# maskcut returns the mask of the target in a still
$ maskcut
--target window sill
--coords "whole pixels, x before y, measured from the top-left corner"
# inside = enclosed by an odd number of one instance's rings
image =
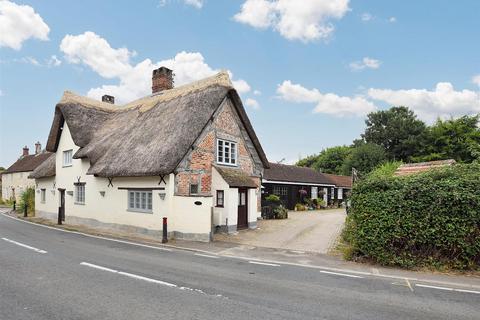
[[[72,167],[72,164],[68,165],[63,165],[62,168]]]
[[[128,208],[130,209],[128,209],[125,211],[136,213],[151,214],[153,214],[153,210],[149,211],[150,210],[139,210]]]
[[[224,206],[222,205],[218,205],[214,207],[218,208],[224,208]]]
[[[234,164],[226,163],[217,162],[218,165],[233,167],[238,167],[238,164]]]
[[[73,203],[76,205],[85,205],[85,203],[75,202]]]

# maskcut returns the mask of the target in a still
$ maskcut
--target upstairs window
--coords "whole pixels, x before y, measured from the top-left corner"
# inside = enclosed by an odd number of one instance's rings
[[[225,165],[229,165],[236,166],[237,164],[237,143],[230,141],[218,139],[217,142],[217,163]]]
[[[63,151],[63,165],[64,167],[73,165],[72,164],[72,162],[73,150],[65,150],[67,151]]]

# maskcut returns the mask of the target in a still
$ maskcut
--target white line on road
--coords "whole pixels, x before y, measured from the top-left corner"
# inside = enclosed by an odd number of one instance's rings
[[[207,257],[208,258],[218,259],[220,257],[216,256],[210,255],[205,254],[195,253],[195,256]]]
[[[363,278],[363,277],[355,275],[341,273],[325,271],[323,270],[318,271],[321,273],[336,275],[348,277],[355,278]]]
[[[5,238],[2,238],[3,240],[13,244],[15,244],[22,247],[32,250],[38,253],[44,254],[48,252],[47,251],[36,248],[22,243]]]
[[[118,273],[118,271],[116,270],[105,267],[104,267],[97,265],[85,262],[81,262],[80,265],[82,265],[97,269],[104,271],[106,271],[114,273]]]
[[[263,262],[251,261],[247,261],[251,264],[263,265],[267,266],[280,267],[280,265],[279,264],[267,263]]]
[[[467,290],[463,289],[458,289],[446,287],[432,286],[429,285],[415,284],[415,286],[427,288],[442,290],[447,291],[451,291],[467,293],[480,294],[480,291]]]

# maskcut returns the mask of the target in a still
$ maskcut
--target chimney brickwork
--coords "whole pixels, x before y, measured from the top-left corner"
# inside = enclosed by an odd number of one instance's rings
[[[29,154],[29,148],[26,146],[24,146],[22,156],[28,156]]]
[[[40,154],[42,149],[41,150],[41,145],[39,141],[37,141],[37,143],[35,145],[35,154]]]
[[[152,79],[152,94],[154,94],[162,91],[172,89],[174,85],[173,75],[173,71],[165,67],[160,67],[160,68],[153,70]]]

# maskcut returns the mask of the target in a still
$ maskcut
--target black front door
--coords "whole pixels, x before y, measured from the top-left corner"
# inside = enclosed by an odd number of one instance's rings
[[[239,189],[238,192],[238,212],[237,229],[244,229],[248,227],[248,195],[247,190],[249,189]]]
[[[60,193],[60,201],[58,211],[58,224],[62,224],[62,221],[65,221],[65,189],[58,189],[58,190]]]

